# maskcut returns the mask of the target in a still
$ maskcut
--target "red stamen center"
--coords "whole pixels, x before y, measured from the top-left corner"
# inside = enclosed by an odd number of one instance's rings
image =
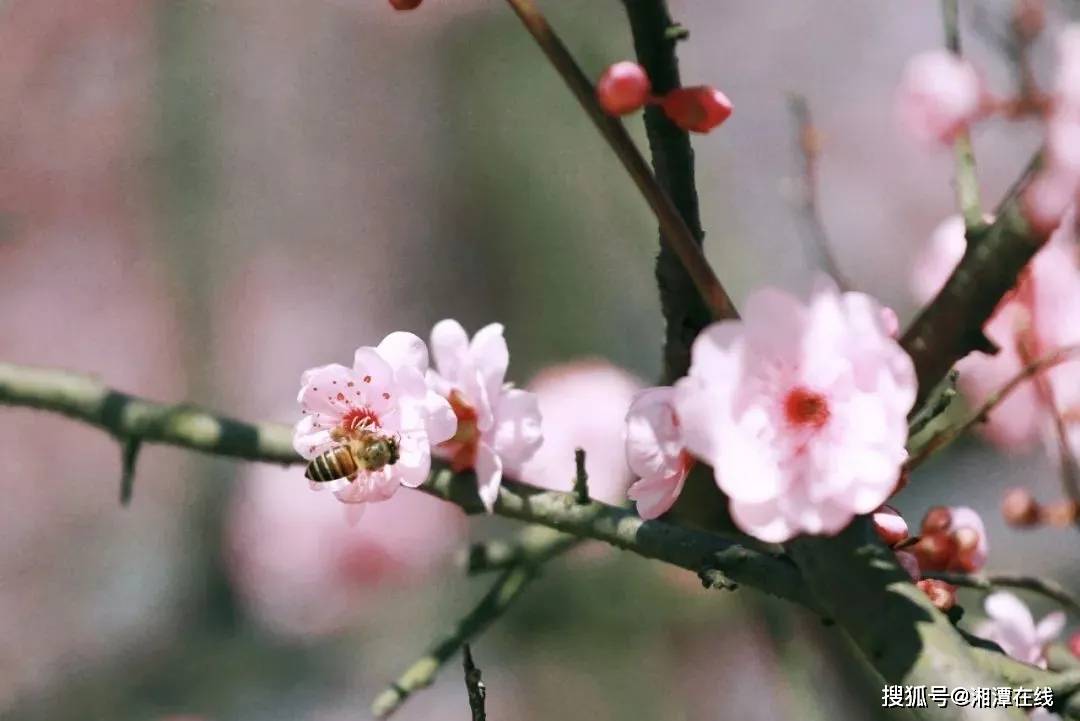
[[[381,425],[378,416],[370,409],[366,407],[353,407],[343,415],[340,427],[347,431],[355,431],[364,428],[376,428]]]
[[[454,472],[459,472],[472,468],[475,464],[476,453],[480,435],[477,428],[478,415],[474,408],[466,402],[460,392],[453,390],[447,399],[458,421],[457,429],[454,436],[440,445],[444,449],[451,454],[451,467]]]
[[[803,387],[796,387],[790,391],[784,400],[784,414],[789,423],[796,426],[808,426],[814,428],[820,428],[829,420],[830,413],[827,401],[824,395],[815,392]]]

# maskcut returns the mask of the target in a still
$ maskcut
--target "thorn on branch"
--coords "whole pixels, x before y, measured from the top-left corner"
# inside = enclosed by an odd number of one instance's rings
[[[664,38],[672,42],[678,42],[688,40],[690,36],[689,29],[678,23],[673,23],[666,28],[664,32]]]
[[[704,588],[709,589],[733,591],[738,589],[738,584],[723,572],[715,568],[706,567],[700,570],[698,574]]]
[[[465,643],[463,650],[463,662],[465,682],[467,690],[472,717],[472,721],[486,721],[485,701],[486,697],[486,688],[482,680],[481,672],[475,665],[472,657],[470,645]]]
[[[575,448],[575,465],[576,471],[573,488],[577,503],[582,504],[588,504],[590,500],[588,485],[588,476],[585,465],[586,454],[584,448]]]
[[[122,466],[120,490],[120,502],[122,506],[128,506],[132,498],[136,463],[141,446],[141,441],[137,438],[129,438],[122,442]]]

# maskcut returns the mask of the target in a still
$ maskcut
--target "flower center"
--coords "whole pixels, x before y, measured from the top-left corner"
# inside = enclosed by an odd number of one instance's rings
[[[789,391],[784,400],[784,413],[787,420],[793,426],[808,426],[812,428],[820,428],[828,421],[830,414],[827,400],[824,395],[802,387],[797,387]]]
[[[450,456],[451,467],[456,473],[472,468],[475,464],[476,452],[480,436],[477,427],[478,414],[474,408],[467,403],[459,391],[453,390],[448,397],[449,402],[458,422],[456,431],[454,436],[440,445]]]
[[[343,415],[340,426],[345,431],[350,432],[380,427],[380,420],[376,413],[369,408],[365,407],[352,407]]]

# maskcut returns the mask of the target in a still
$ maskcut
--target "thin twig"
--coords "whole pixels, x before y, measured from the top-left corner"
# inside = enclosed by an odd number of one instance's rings
[[[920,433],[928,425],[946,411],[958,394],[956,386],[960,373],[954,368],[942,382],[936,392],[924,406],[920,408],[909,424],[908,435],[909,439]]]
[[[1046,597],[1062,605],[1074,613],[1080,614],[1080,600],[1059,584],[1052,580],[1012,573],[967,574],[947,572],[925,572],[924,577],[939,579],[954,585],[990,592],[996,588],[1010,588],[1030,591]]]
[[[851,286],[840,270],[831,249],[831,245],[821,217],[818,198],[817,170],[821,144],[820,133],[813,124],[808,104],[802,95],[790,95],[789,106],[796,125],[797,140],[802,163],[802,176],[799,185],[799,210],[803,218],[803,225],[809,240],[809,244],[820,265],[834,280],[841,289],[850,290]]]
[[[985,226],[979,193],[979,187],[975,164],[975,159],[969,131],[965,128],[958,132],[954,140],[954,151],[956,167],[956,185],[957,201],[967,229],[971,231],[980,229]],[[945,34],[945,43],[948,50],[958,57],[961,57],[958,0],[942,0],[942,11]]]
[[[558,552],[564,552],[581,543],[581,539],[544,526],[530,525],[520,531],[513,540],[492,540],[473,544],[462,556],[462,563],[468,575],[476,575],[493,571],[499,571],[520,564],[536,564],[544,562],[550,557],[553,545]]]
[[[464,675],[472,717],[472,721],[486,721],[485,701],[486,697],[486,688],[482,680],[481,673],[473,661],[470,645],[466,643],[463,649],[463,661]]]
[[[594,87],[545,18],[531,0],[506,0],[510,5],[616,154],[658,219],[663,237],[677,255],[714,318],[720,319],[737,317],[734,305],[712,270],[686,222],[668,195],[660,185],[621,122],[603,112],[596,99]]]
[[[1042,371],[1072,359],[1080,353],[1080,344],[1055,350],[1028,364],[984,402],[982,406],[961,423],[945,429],[935,435],[905,464],[905,468],[910,471],[916,468],[932,454],[948,445],[969,430],[976,424],[985,420],[992,411],[1026,380],[1032,378]]]
[[[425,655],[414,663],[394,682],[377,696],[371,707],[372,713],[378,718],[386,718],[397,710],[413,692],[430,685],[441,668],[465,643],[475,638],[493,622],[504,614],[535,577],[535,568],[526,566],[516,566],[503,573],[477,605],[447,632],[433,643]]]
[[[120,502],[123,507],[130,504],[133,492],[136,462],[142,443],[137,439],[127,439],[122,444],[122,462],[120,493]]]

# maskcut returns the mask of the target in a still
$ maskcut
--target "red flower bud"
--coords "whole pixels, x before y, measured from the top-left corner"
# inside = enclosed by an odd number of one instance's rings
[[[416,9],[422,2],[422,0],[389,0],[390,4],[395,10],[404,11]]]
[[[1064,500],[1058,502],[1046,505],[1042,507],[1039,515],[1041,521],[1048,525],[1060,528],[1067,527],[1075,523],[1078,517],[1078,508],[1076,503],[1070,500]]]
[[[1080,658],[1080,631],[1071,634],[1067,642],[1067,646],[1074,656]]]
[[[700,133],[707,133],[725,121],[732,113],[732,104],[725,94],[711,87],[703,86],[675,89],[662,98],[661,103],[664,112],[671,121],[684,130]]]
[[[1018,487],[1008,491],[1002,500],[1002,513],[1005,521],[1010,525],[1016,527],[1031,527],[1039,523],[1039,505],[1027,489]]]
[[[929,534],[948,530],[952,520],[950,510],[943,506],[937,506],[929,509],[923,519],[921,529],[923,534]]]
[[[947,611],[955,605],[955,601],[956,587],[946,582],[935,579],[924,579],[917,582],[917,587],[924,592],[936,608],[942,611]]]
[[[943,532],[925,534],[910,550],[914,553],[922,569],[933,571],[942,571],[948,568],[955,553],[955,545],[951,536]]]
[[[598,101],[603,110],[610,115],[619,116],[633,112],[643,107],[648,100],[651,87],[650,81],[644,69],[636,63],[623,60],[608,67],[598,81],[596,91]]]

